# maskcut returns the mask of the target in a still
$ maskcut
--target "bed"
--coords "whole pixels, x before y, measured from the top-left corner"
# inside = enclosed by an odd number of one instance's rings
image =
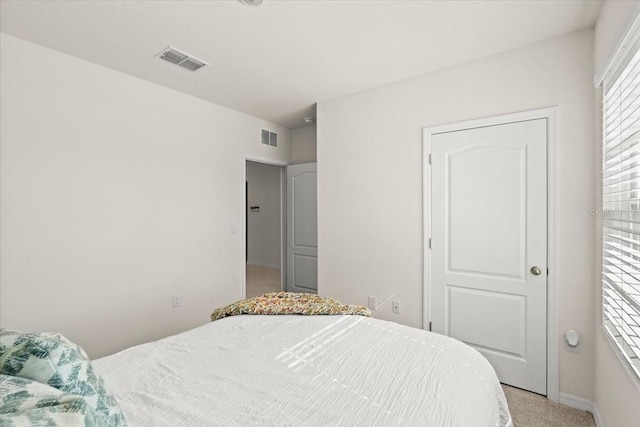
[[[313,316],[287,315],[241,315],[221,319],[189,331],[150,343],[137,346],[91,362],[119,404],[129,426],[438,426],[512,427],[512,423],[505,397],[494,371],[485,358],[472,348],[454,339],[394,323],[368,317],[348,315]]]

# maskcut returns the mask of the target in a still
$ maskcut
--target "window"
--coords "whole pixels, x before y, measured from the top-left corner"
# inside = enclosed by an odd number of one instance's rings
[[[604,211],[602,268],[603,304],[603,324],[605,332],[635,375],[640,379],[640,51],[636,47],[617,68],[612,76],[605,81],[603,137],[603,204]]]

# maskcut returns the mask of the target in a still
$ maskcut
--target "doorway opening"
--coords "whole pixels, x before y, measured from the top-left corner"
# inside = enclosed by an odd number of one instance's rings
[[[245,291],[246,299],[272,292],[278,292],[284,289],[283,284],[285,273],[283,268],[284,216],[284,167],[275,165],[247,160],[245,170],[245,279]]]

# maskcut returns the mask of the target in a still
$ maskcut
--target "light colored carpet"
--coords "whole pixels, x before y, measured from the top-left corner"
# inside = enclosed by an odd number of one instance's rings
[[[523,390],[505,385],[503,387],[513,419],[514,427],[595,427],[595,423],[591,413],[551,402],[546,397]]]
[[[280,269],[247,264],[246,269],[246,298],[250,298],[272,292],[277,292],[281,291],[281,280]]]

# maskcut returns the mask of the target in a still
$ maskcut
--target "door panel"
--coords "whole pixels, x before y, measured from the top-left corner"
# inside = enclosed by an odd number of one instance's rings
[[[296,173],[292,176],[293,196],[293,230],[294,228],[293,239],[294,245],[299,248],[311,248],[315,250],[317,247],[317,177],[315,171],[307,170]]]
[[[307,164],[287,166],[287,238],[288,242],[287,283],[287,291],[294,292],[317,293],[317,172],[316,162]]]
[[[447,335],[455,337],[470,344],[503,353],[524,357],[525,349],[525,330],[526,300],[522,295],[517,295],[483,291],[475,289],[448,286],[448,327]]]
[[[524,228],[526,224],[526,189],[523,174],[526,170],[526,147],[505,147],[489,145],[475,145],[469,149],[448,153],[446,157],[450,177],[445,183],[449,201],[450,243],[449,269],[453,271],[515,277],[523,278],[525,266]],[[497,216],[492,208],[499,205],[502,213]],[[485,250],[478,252],[479,246]]]
[[[318,257],[294,254],[294,283],[296,288],[303,288],[306,292],[317,293],[317,258]]]
[[[491,362],[502,382],[546,395],[546,271],[547,223],[546,166],[547,122],[545,118],[527,121],[441,133],[431,137],[431,222],[432,238],[430,282],[431,286],[431,318],[433,331],[454,337],[476,348]],[[529,270],[536,265],[545,274],[535,275]]]

